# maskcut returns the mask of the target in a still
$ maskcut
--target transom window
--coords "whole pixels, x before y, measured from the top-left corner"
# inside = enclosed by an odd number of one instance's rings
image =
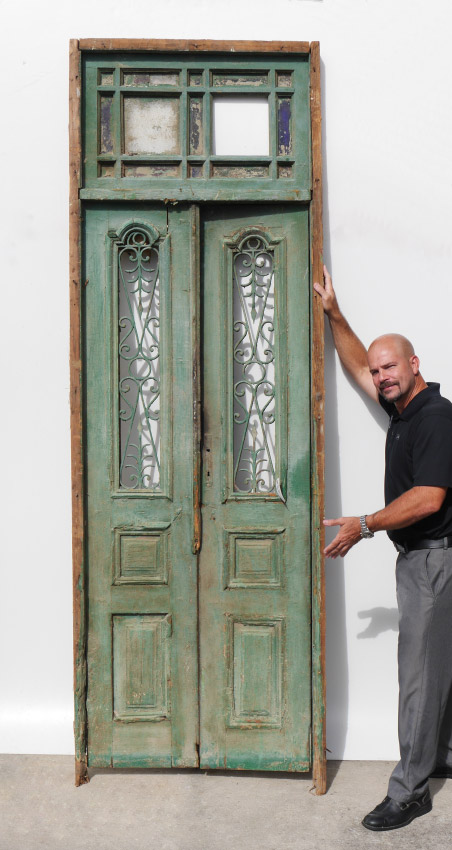
[[[310,194],[310,164],[306,156],[309,143],[308,61],[272,55],[243,62],[240,56],[223,58],[203,56],[195,65],[180,56],[153,57],[152,67],[148,57],[139,54],[124,61],[119,54],[97,56],[93,54],[84,58],[86,146],[84,191],[97,187],[106,191],[135,188],[140,192],[152,184],[162,198],[156,182],[168,185],[168,198],[210,198],[207,185],[212,185],[211,197],[224,197],[225,185],[257,179],[269,192],[286,188],[288,198],[308,201]]]

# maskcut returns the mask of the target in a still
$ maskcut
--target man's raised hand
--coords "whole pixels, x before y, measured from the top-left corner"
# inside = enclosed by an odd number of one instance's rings
[[[317,282],[313,284],[315,290],[321,297],[324,310],[327,315],[339,311],[337,300],[333,287],[331,277],[325,264],[323,267],[324,285]]]

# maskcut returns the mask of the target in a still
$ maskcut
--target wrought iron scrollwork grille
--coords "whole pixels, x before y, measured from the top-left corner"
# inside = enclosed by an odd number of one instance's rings
[[[233,388],[234,492],[246,494],[267,494],[275,491],[276,473],[275,431],[276,377],[275,348],[275,291],[274,252],[262,235],[247,234],[235,249],[233,260],[233,308],[234,312],[233,333]]]
[[[160,304],[159,249],[158,241],[147,228],[137,225],[128,229],[122,241],[117,244],[119,289],[118,296],[119,314],[118,318],[119,334],[118,352],[119,362],[119,398],[120,488],[129,489],[160,490]]]

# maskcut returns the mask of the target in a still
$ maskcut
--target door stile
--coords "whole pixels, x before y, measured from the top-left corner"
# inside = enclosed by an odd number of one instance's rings
[[[193,528],[192,552],[196,557],[196,573],[197,612],[199,621],[199,555],[202,543],[202,515],[201,511],[202,493],[202,412],[201,381],[201,296],[200,277],[201,273],[200,248],[200,209],[199,204],[192,204],[189,211],[190,219],[190,280],[192,332],[193,418]],[[199,768],[200,736],[200,708],[199,704],[200,678],[200,656],[199,623],[197,633],[197,675],[198,711],[196,726],[196,746],[198,766]]]
[[[81,203],[79,199],[79,190],[81,186],[81,165],[82,153],[80,100],[81,96],[81,55],[78,39],[70,39],[69,122],[70,152],[69,172],[70,188],[69,222],[70,310],[71,335],[70,340],[70,399],[71,433],[72,499],[73,610],[74,697],[75,777],[75,785],[79,786],[89,781],[87,769],[86,660],[86,611],[84,562],[83,433],[82,404],[81,308]]]
[[[202,437],[201,426],[201,385],[200,324],[200,212],[199,205],[195,204],[190,206],[190,264],[192,327],[192,347],[193,403],[193,532],[192,551],[195,556],[200,552],[202,535],[201,514],[201,441]]]
[[[317,796],[326,793],[326,702],[325,657],[325,625],[324,530],[323,522],[324,512],[324,314],[320,296],[313,292],[312,281],[323,279],[322,179],[321,94],[320,61],[319,42],[312,42],[310,62],[311,138],[312,152],[312,200],[310,208],[311,259],[311,427],[312,434],[311,447],[312,575],[312,720],[313,733],[312,738],[313,781]]]

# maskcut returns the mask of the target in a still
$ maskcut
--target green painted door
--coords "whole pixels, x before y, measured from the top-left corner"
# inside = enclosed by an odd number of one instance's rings
[[[308,210],[301,207],[211,207],[203,212],[203,413],[204,417],[203,536],[199,567],[200,607],[200,759],[202,767],[306,771],[310,765],[311,680],[310,671],[310,406],[309,357],[309,263]]]
[[[201,207],[201,225],[194,205],[88,203],[84,216],[85,272],[84,327],[86,443],[88,619],[88,763],[92,766],[243,768],[273,770],[307,770],[310,766],[311,671],[310,504],[309,264],[308,208],[302,205]],[[202,453],[202,534],[200,551],[196,555],[196,488],[193,480],[197,466],[196,390],[193,369],[201,342]]]
[[[85,210],[85,312],[88,587],[88,763],[93,766],[144,767],[196,766],[198,762],[197,584],[196,558],[192,553],[193,521],[192,350],[190,224],[190,209],[178,207],[168,212],[162,205],[89,205]]]

